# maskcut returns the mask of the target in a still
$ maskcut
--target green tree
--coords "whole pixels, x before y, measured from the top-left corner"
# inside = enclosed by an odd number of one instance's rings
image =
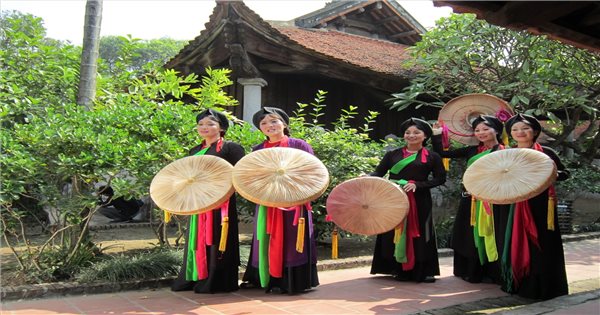
[[[107,73],[114,74],[122,70],[123,66],[126,65],[129,71],[141,73],[148,64],[157,65],[162,65],[177,54],[184,46],[187,41],[183,41],[166,38],[147,40],[136,39],[129,36],[103,36],[100,40],[100,48],[99,55],[104,64],[104,69]]]
[[[406,65],[415,69],[417,73],[409,86],[388,101],[391,107],[400,110],[413,106],[433,106],[440,107],[451,98],[468,93],[488,93],[509,101],[516,111],[535,115],[557,123],[551,128],[547,128],[543,131],[556,140],[551,145],[571,147],[584,158],[590,160],[597,156],[600,145],[600,133],[597,129],[600,98],[600,56],[541,36],[536,36],[524,31],[515,31],[491,25],[470,14],[454,14],[449,17],[440,19],[435,28],[424,34],[423,39],[412,50],[413,59]],[[589,122],[587,129],[576,142],[569,142],[569,135],[582,122]]]
[[[232,83],[226,69],[207,69],[207,76],[202,78],[192,75],[181,77],[174,71],[155,68],[139,78],[128,72],[99,80],[96,102],[89,110],[76,104],[77,76],[79,49],[46,39],[42,21],[30,15],[10,13],[2,16],[2,30],[0,40],[6,48],[0,51],[3,74],[0,81],[0,102],[3,127],[0,131],[2,176],[0,184],[0,216],[5,244],[14,250],[15,241],[28,246],[25,252],[14,252],[23,275],[35,281],[57,280],[67,278],[95,257],[94,243],[84,241],[88,223],[96,208],[93,192],[96,183],[107,182],[115,189],[116,194],[137,197],[146,195],[152,178],[162,167],[185,154],[185,149],[195,144],[197,136],[194,131],[194,112],[218,104],[232,105],[236,102],[220,89]],[[33,200],[36,205],[56,210],[59,222],[41,244],[33,244],[29,238],[27,221],[32,209],[23,200]],[[182,102],[183,97],[196,101],[192,105]]]
[[[0,18],[0,68],[2,72],[0,76],[0,117],[3,128],[10,128],[12,124],[27,122],[32,116],[42,113],[46,104],[54,104],[58,106],[74,102],[76,93],[79,63],[81,48],[46,38],[42,20],[35,16],[14,11],[2,11]]]

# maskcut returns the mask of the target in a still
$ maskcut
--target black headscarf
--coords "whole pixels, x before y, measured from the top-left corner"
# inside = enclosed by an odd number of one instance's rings
[[[411,118],[401,123],[399,131],[401,136],[404,135],[405,131],[411,126],[415,126],[420,130],[424,132],[426,137],[422,144],[426,143],[428,139],[432,136],[433,132],[431,125],[427,122],[421,119],[415,118]]]
[[[270,115],[275,115],[280,117],[283,122],[287,125],[289,125],[289,117],[286,113],[286,112],[279,108],[273,107],[263,107],[253,115],[253,123],[256,127],[256,128],[260,129],[260,122],[263,120],[265,116]]]
[[[480,115],[471,122],[471,126],[473,130],[477,127],[476,126],[483,122],[483,123],[489,127],[493,128],[496,132],[496,137],[498,141],[498,142],[502,142],[502,138],[503,124],[499,119],[493,116],[487,115]]]
[[[505,125],[505,129],[507,134],[511,134],[511,130],[513,125],[518,122],[522,122],[530,126],[535,132],[533,140],[535,142],[539,136],[542,130],[541,124],[539,122],[536,118],[530,115],[524,114],[516,114],[506,121]]]
[[[229,125],[229,121],[225,115],[221,112],[213,109],[206,109],[206,110],[202,112],[196,116],[196,123],[197,123],[202,119],[208,116],[212,116],[213,117],[219,122],[220,128],[224,131],[228,130]]]

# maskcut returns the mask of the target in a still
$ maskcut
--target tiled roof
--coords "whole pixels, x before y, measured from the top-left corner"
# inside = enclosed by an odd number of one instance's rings
[[[385,73],[396,76],[406,76],[410,71],[401,64],[410,57],[407,49],[409,46],[376,39],[329,30],[306,29],[294,27],[271,25],[276,29],[291,40],[306,48],[349,64],[381,73]]]

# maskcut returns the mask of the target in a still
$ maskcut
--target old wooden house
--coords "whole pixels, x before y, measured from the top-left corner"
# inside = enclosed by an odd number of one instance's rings
[[[402,121],[412,115],[433,119],[437,113],[421,109],[417,111],[399,113],[384,106],[384,100],[407,85],[413,73],[402,64],[408,57],[407,48],[419,41],[425,29],[396,2],[392,0],[373,1],[333,1],[321,9],[287,22],[266,22],[241,1],[217,1],[213,12],[204,30],[164,66],[185,74],[194,73],[202,75],[207,67],[217,68],[224,67],[232,69],[232,81],[237,82],[226,91],[240,102],[240,106],[231,109],[235,115],[249,122],[252,114],[262,106],[277,106],[291,113],[297,108],[297,102],[310,103],[320,89],[328,92],[323,122],[328,123],[337,118],[343,108],[353,105],[358,106],[361,117],[369,110],[381,112],[371,136],[380,138],[395,131]],[[355,124],[364,123],[359,116]]]

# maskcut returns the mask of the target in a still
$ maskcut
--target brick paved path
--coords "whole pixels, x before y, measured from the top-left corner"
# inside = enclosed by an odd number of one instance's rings
[[[486,314],[497,307],[499,311],[507,307],[507,303],[531,303],[508,295],[492,284],[470,284],[452,276],[452,257],[440,258],[441,274],[437,282],[430,284],[420,284],[394,281],[390,277],[369,275],[369,267],[319,272],[321,285],[311,292],[294,296],[266,294],[261,290],[241,290],[235,293],[206,295],[187,292],[172,292],[167,289],[123,292],[85,296],[74,296],[2,303],[2,314],[206,314],[410,314],[414,313],[435,314],[463,314],[469,310],[487,309]],[[567,265],[567,270],[571,293],[600,289],[600,239],[564,243]],[[569,308],[578,314],[598,311],[598,300],[592,297],[566,309],[561,308],[562,303],[554,303],[555,314],[574,314]]]

